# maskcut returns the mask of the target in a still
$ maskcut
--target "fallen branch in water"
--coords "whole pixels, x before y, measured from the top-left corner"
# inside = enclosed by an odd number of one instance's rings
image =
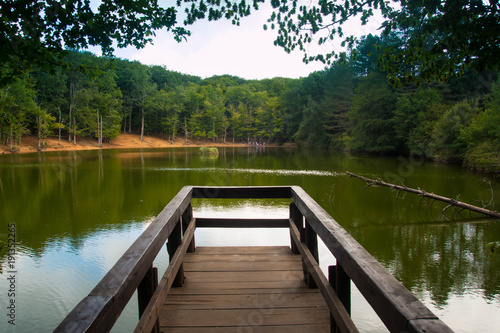
[[[458,207],[482,214],[493,217],[500,218],[500,213],[495,211],[490,210],[472,205],[450,198],[444,197],[433,193],[429,193],[421,189],[415,189],[407,187],[403,185],[397,185],[385,182],[380,180],[376,180],[364,177],[347,171],[346,173],[351,177],[359,178],[367,183],[367,184],[363,189],[370,186],[385,186],[400,191],[404,191],[416,194],[422,196],[422,198],[428,198],[444,202],[449,204],[442,210],[442,214],[447,209],[451,207]]]

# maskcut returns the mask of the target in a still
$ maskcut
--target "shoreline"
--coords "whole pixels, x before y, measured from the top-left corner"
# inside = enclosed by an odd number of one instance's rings
[[[203,146],[212,147],[238,147],[249,146],[245,143],[229,142],[223,143],[199,140],[189,140],[187,144],[184,138],[178,138],[173,142],[169,141],[165,139],[153,136],[143,136],[144,141],[140,141],[140,135],[136,134],[121,134],[109,143],[104,143],[99,147],[97,140],[90,138],[78,137],[76,145],[68,141],[67,135],[62,139],[59,145],[58,137],[50,137],[46,138],[46,145],[40,150],[37,149],[37,140],[35,136],[26,136],[22,138],[21,145],[16,147],[16,151],[10,151],[10,145],[0,144],[0,154],[4,155],[11,154],[24,154],[42,152],[65,151],[97,150],[100,149],[119,149],[152,148],[168,148],[199,147]],[[282,146],[289,147],[296,147],[296,145],[288,143]],[[277,144],[266,144],[267,147],[277,147]]]

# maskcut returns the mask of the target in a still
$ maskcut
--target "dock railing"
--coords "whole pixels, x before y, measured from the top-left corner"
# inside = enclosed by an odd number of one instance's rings
[[[351,285],[352,281],[380,318],[390,332],[453,332],[450,328],[434,314],[395,278],[319,205],[299,186],[258,187],[215,187],[185,186],[168,204],[150,225],[130,247],[90,293],[71,311],[54,331],[59,332],[109,332],[136,290],[138,290],[140,319],[135,332],[159,332],[158,316],[164,299],[172,286],[183,286],[184,276],[182,261],[185,253],[195,251],[194,230],[199,227],[280,228],[290,228],[291,251],[302,255],[304,279],[310,288],[319,288],[330,310],[332,332],[358,332],[350,317]],[[220,199],[224,198],[243,199],[283,198],[291,199],[289,219],[247,219],[193,218],[191,203],[192,198]],[[318,236],[336,259],[336,266],[329,266],[328,280],[319,268]],[[166,242],[170,259],[169,266],[159,282],[157,269],[153,267],[153,261]]]

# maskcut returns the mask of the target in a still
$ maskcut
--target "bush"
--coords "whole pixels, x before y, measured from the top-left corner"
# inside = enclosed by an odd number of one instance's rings
[[[203,146],[201,147],[200,148],[200,154],[205,155],[218,155],[219,153],[218,148],[213,147],[209,148]]]

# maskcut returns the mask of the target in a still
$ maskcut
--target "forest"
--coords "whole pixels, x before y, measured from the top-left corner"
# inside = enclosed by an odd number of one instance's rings
[[[0,139],[14,151],[25,135],[37,136],[39,149],[43,149],[44,137],[53,136],[76,143],[79,137],[92,137],[100,143],[112,140],[122,133],[157,136],[170,140],[205,140],[213,142],[240,142],[259,141],[273,143],[295,142],[300,147],[344,150],[382,154],[416,155],[436,160],[458,162],[468,167],[488,172],[498,172],[500,168],[500,84],[497,71],[482,71],[464,70],[462,74],[440,81],[413,82],[409,81],[390,85],[380,54],[403,45],[403,35],[393,33],[383,36],[366,35],[357,42],[348,59],[338,60],[323,70],[298,79],[278,78],[259,80],[249,80],[227,75],[202,78],[171,71],[163,66],[149,66],[127,60],[95,56],[89,52],[67,51],[65,62],[70,65],[48,69],[36,67],[20,74],[11,82],[0,88]]]

